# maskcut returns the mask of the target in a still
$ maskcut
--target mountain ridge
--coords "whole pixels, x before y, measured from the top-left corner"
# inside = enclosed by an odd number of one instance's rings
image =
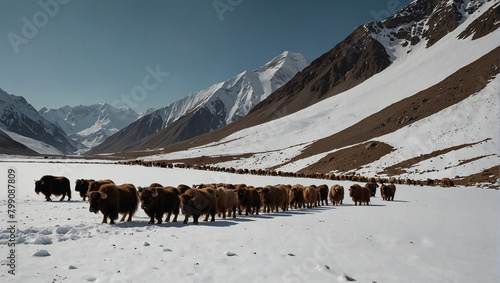
[[[89,154],[120,151],[146,147],[161,147],[206,133],[231,123],[246,115],[252,108],[275,90],[289,80],[309,63],[301,54],[285,51],[262,66],[252,71],[245,71],[232,78],[191,94],[138,120],[113,136],[103,144],[91,150]]]

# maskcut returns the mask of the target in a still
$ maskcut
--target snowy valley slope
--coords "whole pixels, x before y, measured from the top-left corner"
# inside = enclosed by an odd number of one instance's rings
[[[491,22],[488,17],[498,17],[500,1],[415,1],[385,21],[366,24],[361,28],[384,47],[391,61],[390,66],[355,86],[287,116],[254,126],[223,134],[221,139],[211,139],[214,135],[210,134],[187,142],[198,145],[188,149],[188,145],[173,147],[174,152],[143,157],[148,160],[169,160],[181,162],[202,163],[210,157],[209,164],[242,168],[269,168],[288,171],[320,171],[340,173],[361,171],[365,174],[380,175],[412,176],[421,179],[434,176],[445,177],[468,176],[499,165],[498,149],[500,144],[498,134],[498,85],[500,33],[498,21],[493,21],[492,26],[483,27],[480,23]],[[338,151],[361,144],[345,158],[355,162],[355,167],[335,171],[335,151]],[[383,172],[388,168],[419,156],[429,156],[425,161],[411,163],[408,168],[395,172]],[[356,160],[368,151],[366,144],[373,140],[375,151],[384,148],[383,152],[378,152],[376,160]],[[381,123],[373,129],[363,127],[376,115],[382,115]],[[410,99],[419,99],[424,94],[430,97],[405,106],[405,110],[395,107]],[[438,24],[456,13],[455,26]],[[419,113],[419,109],[435,106],[437,101],[441,108],[436,108],[424,115]],[[389,124],[393,125],[390,132],[380,131],[380,138],[375,130]],[[216,162],[221,155],[229,156],[232,161]],[[301,73],[308,73],[312,66],[319,63],[315,61]],[[478,117],[478,112],[488,110],[488,115]],[[298,83],[292,79],[283,89]],[[312,168],[320,162],[324,164],[323,169]],[[402,113],[400,117],[391,117],[393,112]],[[442,122],[444,116],[454,123]],[[436,162],[445,157],[447,162]],[[213,142],[199,144],[201,140]],[[401,142],[402,137],[411,142]]]

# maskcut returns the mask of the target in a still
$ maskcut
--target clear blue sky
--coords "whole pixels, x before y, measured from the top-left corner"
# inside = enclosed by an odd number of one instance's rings
[[[180,1],[168,0],[135,1],[125,0],[43,0],[35,1],[13,0],[0,0],[0,88],[9,93],[22,96],[38,110],[43,107],[56,108],[66,105],[88,105],[100,102],[113,103],[117,106],[128,104],[138,113],[150,107],[161,108],[189,94],[230,78],[245,70],[257,68],[286,50],[303,54],[310,62],[335,46],[360,25],[384,17],[409,3],[409,0],[311,1],[283,0],[184,0]]]

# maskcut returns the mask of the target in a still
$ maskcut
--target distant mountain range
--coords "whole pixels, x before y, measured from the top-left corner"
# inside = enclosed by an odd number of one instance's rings
[[[140,115],[130,109],[117,109],[106,103],[93,104],[95,105],[85,106],[82,105],[74,107],[66,106],[56,109],[52,109],[42,108],[39,112],[40,115],[52,123],[58,125],[75,143],[84,145],[83,151],[87,150],[101,143],[106,139],[125,127],[138,119]]]
[[[92,149],[89,153],[108,153],[147,148],[159,148],[197,136],[214,130],[231,123],[246,115],[250,110],[291,79],[310,63],[301,54],[285,51],[263,66],[253,71],[245,71],[230,79],[194,93],[184,98],[141,118],[114,135],[100,145]]]

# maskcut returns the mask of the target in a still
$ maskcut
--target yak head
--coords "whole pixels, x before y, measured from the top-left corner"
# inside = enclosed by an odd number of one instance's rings
[[[292,192],[291,197],[293,201],[298,201],[300,196],[302,193],[300,189],[295,187],[291,189]]]
[[[350,191],[350,195],[351,197],[355,194],[359,187],[355,186],[351,186],[349,190]]]
[[[145,210],[149,210],[155,207],[156,201],[159,194],[158,189],[154,188],[150,189],[145,189],[141,190],[140,194],[141,208]]]
[[[190,194],[183,194],[179,196],[180,199],[180,203],[181,211],[184,215],[189,216],[194,213],[196,201],[196,197]]]
[[[75,191],[78,191],[87,192],[89,187],[89,180],[81,179],[77,179],[75,183]]]
[[[44,192],[46,191],[46,187],[44,181],[40,180],[35,180],[35,191],[38,195],[40,192]]]
[[[261,199],[263,203],[268,204],[271,202],[272,191],[268,188],[263,188],[261,191]]]
[[[97,191],[93,191],[88,194],[89,206],[89,212],[93,212],[96,214],[101,210],[101,206],[102,204],[105,200],[108,197],[106,193],[101,192]]]
[[[241,187],[237,189],[236,192],[238,196],[238,200],[241,204],[245,203],[247,196],[249,192],[246,188],[243,188]]]

